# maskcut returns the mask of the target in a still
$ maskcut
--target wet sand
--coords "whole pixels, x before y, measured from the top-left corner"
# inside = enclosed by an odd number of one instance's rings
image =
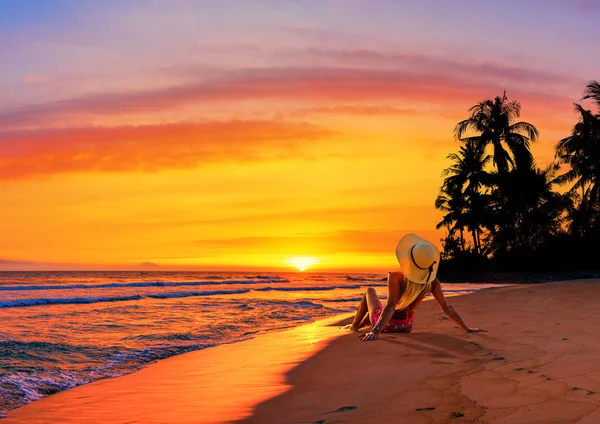
[[[416,312],[415,327],[412,334],[387,334],[373,342],[362,342],[356,333],[346,333],[337,328],[339,317],[281,332],[258,335],[255,339],[236,344],[220,346],[167,359],[131,375],[98,382],[53,395],[10,412],[3,423],[200,423],[241,421],[245,423],[359,423],[382,422],[431,423],[600,423],[600,326],[600,280],[578,280],[569,282],[504,287],[450,299],[451,303],[469,325],[487,328],[489,333],[466,334],[443,316],[435,302],[424,302]]]

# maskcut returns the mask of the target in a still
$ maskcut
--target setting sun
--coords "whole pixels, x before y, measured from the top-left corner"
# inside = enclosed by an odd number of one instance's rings
[[[319,263],[319,259],[312,257],[292,257],[287,260],[287,264],[297,269],[302,272],[315,264]]]

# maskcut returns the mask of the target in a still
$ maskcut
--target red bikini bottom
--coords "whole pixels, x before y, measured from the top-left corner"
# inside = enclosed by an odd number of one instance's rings
[[[408,309],[406,312],[407,318],[405,319],[391,318],[382,331],[384,333],[396,332],[407,333],[411,332],[413,326],[414,316],[408,317],[410,311]],[[378,307],[374,312],[372,318],[372,325],[375,325],[378,321],[381,314],[383,310],[383,307]]]

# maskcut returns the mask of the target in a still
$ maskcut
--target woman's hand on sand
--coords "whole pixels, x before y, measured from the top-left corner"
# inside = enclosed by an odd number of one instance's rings
[[[362,340],[365,341],[377,340],[378,338],[378,334],[374,332],[370,332],[365,334]]]
[[[469,328],[467,332],[470,333],[487,332],[487,330],[479,328]]]
[[[358,331],[358,328],[354,327],[353,324],[347,324],[347,325],[340,327],[340,329],[350,331]]]

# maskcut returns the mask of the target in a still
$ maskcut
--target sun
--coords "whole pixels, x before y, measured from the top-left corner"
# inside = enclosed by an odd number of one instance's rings
[[[319,263],[318,259],[314,257],[309,257],[303,256],[301,257],[293,257],[286,260],[288,265],[298,269],[298,271],[302,272],[306,271],[310,267]]]

